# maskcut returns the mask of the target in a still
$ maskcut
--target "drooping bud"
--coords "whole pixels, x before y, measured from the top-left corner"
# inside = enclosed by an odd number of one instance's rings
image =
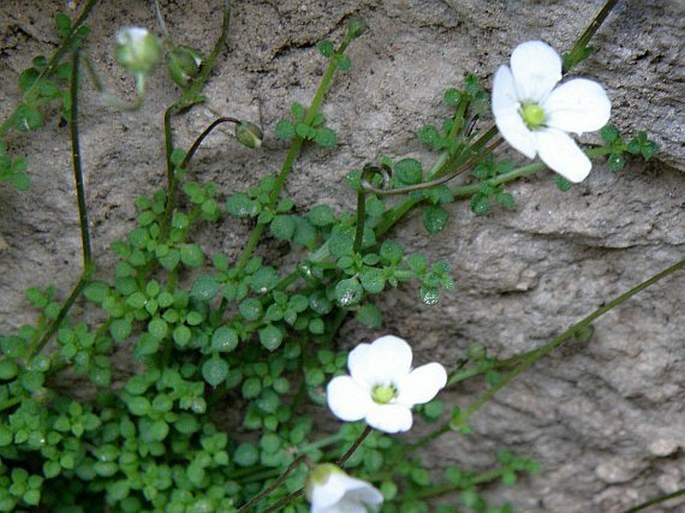
[[[129,71],[136,74],[147,74],[152,71],[159,61],[162,53],[162,47],[158,38],[146,29],[137,27],[130,27],[119,31],[117,38],[117,43],[115,53],[116,60]]]
[[[236,124],[235,131],[235,136],[238,141],[245,146],[252,149],[257,149],[261,147],[263,137],[263,133],[260,127],[249,121],[241,120]]]
[[[352,19],[348,24],[347,29],[351,39],[355,39],[361,36],[368,29],[368,25],[360,19]]]
[[[375,512],[379,510],[383,502],[383,495],[368,482],[348,476],[344,471],[334,464],[325,463],[317,465],[311,470],[305,486],[305,493],[307,498],[312,505],[312,511],[325,511],[333,513],[340,513],[348,511],[364,511]]]
[[[187,46],[178,46],[172,48],[167,55],[167,66],[170,74],[173,81],[181,87],[186,88],[193,79],[198,75],[202,61],[200,53],[194,49]]]

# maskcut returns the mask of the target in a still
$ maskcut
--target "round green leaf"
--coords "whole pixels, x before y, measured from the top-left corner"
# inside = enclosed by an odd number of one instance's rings
[[[259,331],[259,336],[261,344],[269,351],[273,351],[280,346],[283,339],[283,334],[280,329],[272,325],[269,325]]]
[[[196,268],[201,266],[204,260],[204,254],[200,248],[197,244],[183,244],[180,249],[180,258],[183,263],[187,266],[192,268]]]
[[[194,281],[191,291],[191,296],[201,300],[209,301],[215,296],[219,289],[219,284],[217,283],[215,278],[209,275],[201,275]]]
[[[424,226],[428,232],[433,234],[442,231],[445,227],[449,219],[448,212],[442,207],[435,205],[428,205],[423,212],[423,222]]]
[[[216,387],[224,381],[228,375],[229,367],[225,361],[215,356],[205,361],[202,367],[202,376],[211,386]]]
[[[351,306],[357,304],[361,299],[363,295],[363,287],[356,278],[343,279],[336,285],[334,294],[337,301],[343,307]]]
[[[238,344],[238,337],[237,333],[234,329],[227,326],[221,326],[215,330],[212,336],[211,343],[211,347],[213,351],[228,352],[235,350]]]

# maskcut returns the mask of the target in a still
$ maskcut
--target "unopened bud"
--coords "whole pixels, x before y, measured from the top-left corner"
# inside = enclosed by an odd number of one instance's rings
[[[337,465],[326,463],[315,465],[310,471],[305,486],[305,494],[308,500],[312,501],[312,494],[314,487],[324,485],[328,480],[331,474],[335,473],[343,475],[346,474]]]
[[[257,149],[261,147],[263,137],[263,133],[260,127],[251,122],[242,120],[236,124],[235,131],[235,136],[238,141],[245,146],[252,149]]]
[[[184,88],[188,86],[191,81],[198,75],[202,61],[201,54],[194,49],[186,46],[179,46],[171,49],[167,55],[167,66],[172,79],[175,83]]]
[[[162,48],[161,44],[157,37],[145,29],[137,27],[130,27],[120,31],[117,37],[117,44],[115,52],[116,60],[130,72],[138,74],[146,74],[152,71],[161,58]]]
[[[355,39],[361,36],[368,28],[366,23],[360,19],[352,19],[348,24],[347,29],[351,39]]]

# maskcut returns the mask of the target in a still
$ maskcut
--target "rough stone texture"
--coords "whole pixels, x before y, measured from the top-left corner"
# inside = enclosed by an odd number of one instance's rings
[[[632,165],[616,175],[598,163],[587,181],[563,195],[546,172],[510,186],[517,208],[474,219],[465,203],[452,207],[453,218],[444,233],[429,238],[416,215],[397,229],[409,246],[452,261],[457,288],[436,307],[417,306],[417,291],[408,286],[385,296],[381,305],[394,332],[421,342],[418,359],[456,360],[472,340],[484,342],[491,353],[507,357],[540,345],[605,302],[682,258],[685,239],[685,152],[683,146],[683,78],[684,2],[621,1],[593,41],[600,51],[575,71],[604,83],[613,99],[614,121],[627,135],[645,127],[664,149],[657,162]],[[177,143],[185,147],[216,115],[234,115],[262,123],[268,135],[291,101],[309,102],[325,65],[313,45],[322,38],[338,39],[349,16],[362,16],[371,30],[351,47],[352,72],[337,77],[324,110],[342,145],[335,152],[307,149],[288,184],[288,191],[304,208],[322,201],[341,208],[354,200],[342,179],[348,170],[383,156],[420,158],[429,167],[432,158],[413,136],[423,123],[434,122],[447,112],[439,102],[445,87],[459,85],[468,71],[489,78],[517,43],[538,37],[566,50],[600,7],[602,2],[498,2],[490,0],[314,1],[285,1],[236,4],[228,46],[206,91],[208,102],[176,120]],[[545,471],[508,489],[493,485],[490,497],[510,500],[521,512],[620,512],[641,501],[685,486],[685,336],[685,277],[682,272],[645,291],[597,321],[591,342],[565,346],[508,386],[473,418],[474,436],[446,436],[426,457],[483,469],[493,462],[495,451],[506,447],[541,461]],[[26,285],[56,283],[64,295],[79,276],[80,244],[66,129],[53,122],[31,137],[12,135],[9,140],[14,152],[31,156],[32,191],[22,194],[0,187],[0,330],[5,331],[33,318],[21,296]],[[131,199],[163,185],[161,115],[175,97],[175,89],[160,72],[151,80],[149,102],[137,113],[112,113],[90,92],[84,93],[81,130],[95,252],[102,270],[113,264],[107,246],[131,228],[135,215]],[[50,54],[56,41],[50,18],[65,2],[4,0],[0,6],[0,75],[13,77],[38,53]],[[284,155],[283,145],[269,135],[259,155],[233,144],[220,130],[207,139],[192,168],[199,181],[216,180],[227,193],[277,169]],[[145,2],[126,1],[97,8],[90,21],[95,33],[89,48],[97,69],[119,94],[131,93],[131,83],[111,61],[111,36],[117,27],[132,24],[155,27],[154,15]],[[163,2],[173,36],[186,44],[209,49],[221,17],[208,2]],[[225,224],[198,238],[205,248],[236,255],[246,237],[246,226]],[[6,78],[0,91],[0,116],[8,115],[18,95],[15,83]],[[479,392],[480,383],[449,391],[449,398],[464,407]],[[374,335],[350,325],[345,327],[346,345]],[[654,512],[682,512],[683,500],[650,509]]]

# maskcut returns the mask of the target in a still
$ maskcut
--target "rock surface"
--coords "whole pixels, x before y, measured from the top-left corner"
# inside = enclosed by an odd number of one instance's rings
[[[417,215],[396,229],[411,248],[452,261],[457,289],[434,307],[417,306],[417,291],[410,287],[387,293],[382,303],[388,326],[408,340],[421,341],[418,359],[438,359],[449,365],[475,340],[484,343],[491,354],[507,357],[538,346],[621,293],[684,257],[685,235],[685,150],[683,141],[685,2],[621,1],[592,42],[600,51],[574,71],[604,84],[613,100],[613,121],[626,135],[645,128],[664,150],[655,162],[633,164],[616,174],[599,162],[586,182],[563,194],[556,189],[551,173],[543,172],[509,187],[518,204],[510,211],[498,209],[486,217],[474,217],[465,202],[451,208],[452,219],[443,233],[429,237]],[[273,128],[293,100],[308,104],[325,66],[314,45],[323,38],[337,39],[351,16],[364,18],[370,29],[350,50],[353,69],[335,80],[324,111],[341,144],[335,151],[306,150],[287,185],[288,192],[303,208],[322,202],[339,208],[355,200],[344,184],[345,173],[381,156],[418,158],[428,167],[434,158],[415,140],[415,130],[447,114],[440,100],[445,87],[461,85],[465,73],[474,72],[489,81],[497,66],[508,61],[511,49],[521,41],[542,38],[561,50],[568,49],[602,5],[602,1],[498,2],[491,0],[315,1],[237,2],[228,45],[206,90],[207,103],[176,119],[177,144],[186,147],[215,116],[231,115],[260,123],[268,136],[258,156],[234,143],[220,130],[205,141],[192,170],[199,181],[216,181],[226,193],[279,168],[284,146],[273,138]],[[640,502],[685,486],[685,308],[685,273],[681,272],[648,289],[598,320],[590,343],[565,346],[513,382],[473,418],[474,435],[445,437],[426,455],[438,465],[455,462],[472,469],[487,468],[498,449],[508,448],[540,461],[545,471],[510,488],[494,486],[488,492],[493,499],[508,499],[520,512],[619,513]],[[22,294],[26,286],[56,283],[64,296],[79,276],[81,253],[67,130],[54,122],[30,137],[11,135],[11,151],[30,156],[31,191],[20,195],[6,186],[0,187],[0,332],[33,319]],[[138,113],[113,113],[89,90],[83,96],[81,130],[94,249],[101,270],[112,266],[109,244],[124,235],[134,222],[133,198],[161,187],[164,181],[161,115],[177,92],[160,71],[151,81],[148,101]],[[57,41],[51,19],[64,1],[4,0],[0,6],[0,75],[14,77],[39,53],[49,54]],[[88,48],[96,68],[119,94],[131,94],[131,84],[111,60],[113,28],[133,24],[155,28],[154,12],[143,2],[125,1],[96,7],[90,23],[95,35]],[[173,38],[208,51],[219,29],[218,2],[162,2]],[[246,227],[223,224],[198,240],[206,250],[237,255],[245,239]],[[15,83],[5,79],[0,94],[0,114],[4,120],[19,96]],[[477,385],[451,390],[449,399],[464,407],[476,396]],[[351,344],[374,335],[349,325],[346,329]],[[672,501],[649,511],[681,512],[685,502]],[[502,149],[521,163],[524,158]]]

